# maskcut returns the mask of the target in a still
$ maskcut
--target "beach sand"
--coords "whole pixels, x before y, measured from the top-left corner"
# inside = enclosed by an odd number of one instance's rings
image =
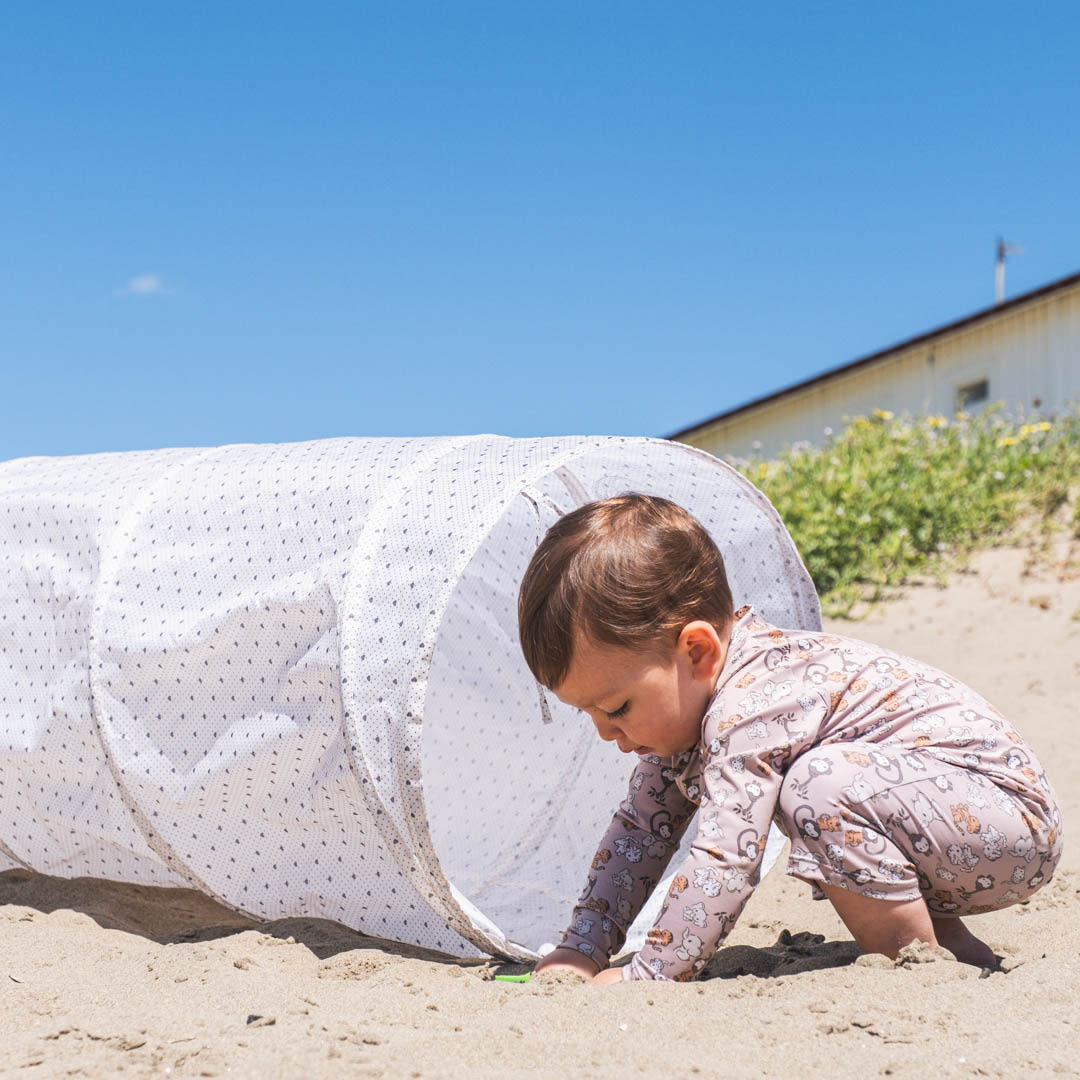
[[[1011,718],[1040,755],[1063,802],[1065,857],[1053,881],[1027,903],[972,919],[969,925],[1005,958],[1005,971],[989,974],[919,951],[902,965],[859,953],[827,902],[811,902],[808,887],[778,870],[766,878],[704,979],[688,985],[638,983],[598,989],[566,976],[513,985],[490,980],[498,964],[460,964],[369,938],[323,920],[291,919],[268,924],[248,923],[196,892],[7,872],[0,879],[0,1076],[318,1077],[329,1076],[442,1077],[723,1077],[877,1075],[894,1077],[1080,1075],[1080,844],[1071,833],[1080,826],[1080,579],[1062,541],[1054,559],[1025,575],[1026,552],[1009,547],[983,551],[944,587],[922,584],[872,611],[864,621],[826,620],[831,632],[871,640],[932,663],[969,683]]]

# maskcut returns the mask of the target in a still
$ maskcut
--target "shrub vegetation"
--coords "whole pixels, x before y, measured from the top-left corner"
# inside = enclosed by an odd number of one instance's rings
[[[770,498],[790,531],[817,588],[826,614],[851,616],[856,603],[881,599],[889,589],[929,572],[940,580],[948,569],[963,563],[972,550],[995,543],[1017,542],[1032,535],[1045,551],[1053,534],[1064,527],[1080,538],[1080,408],[1052,420],[1016,421],[1002,417],[1000,403],[976,415],[898,417],[884,410],[856,418],[818,450],[797,443],[774,460],[728,459]]]

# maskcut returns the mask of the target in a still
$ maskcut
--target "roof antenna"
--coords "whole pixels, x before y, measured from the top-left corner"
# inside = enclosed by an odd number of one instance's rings
[[[1004,301],[1005,285],[1005,261],[1007,255],[1023,253],[1023,249],[1020,245],[1009,244],[999,235],[997,239],[995,270],[995,303],[1000,304]]]

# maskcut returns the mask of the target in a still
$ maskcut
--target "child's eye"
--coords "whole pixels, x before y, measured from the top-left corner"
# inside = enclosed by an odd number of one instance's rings
[[[615,719],[625,715],[629,707],[629,703],[627,700],[620,708],[613,712],[608,713],[609,718]]]

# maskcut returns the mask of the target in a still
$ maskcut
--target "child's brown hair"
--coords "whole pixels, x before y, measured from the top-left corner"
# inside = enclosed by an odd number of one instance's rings
[[[722,633],[733,617],[732,597],[721,554],[708,532],[689,512],[674,502],[657,496],[629,493],[586,504],[565,515],[549,529],[530,561],[520,587],[518,601],[519,640],[527,663],[538,683],[556,688],[569,672],[576,632],[595,644],[665,652],[673,646],[683,625],[702,618]]]

